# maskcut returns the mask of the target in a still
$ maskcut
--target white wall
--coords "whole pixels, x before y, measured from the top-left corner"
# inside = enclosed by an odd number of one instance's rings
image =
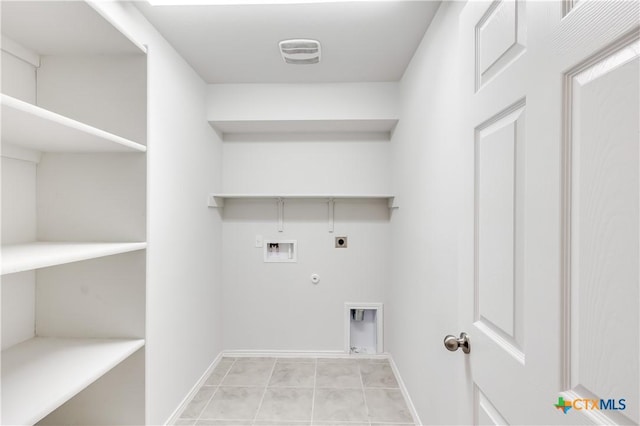
[[[390,236],[389,231],[389,210],[385,200],[371,201],[337,201],[335,208],[335,233],[328,233],[328,204],[322,201],[292,200],[285,201],[284,232],[277,232],[277,211],[275,201],[269,200],[253,201],[228,201],[224,208],[223,258],[224,266],[224,348],[230,350],[343,351],[344,302],[384,302],[384,289],[389,283]],[[255,247],[255,235],[260,235],[265,239],[296,239],[298,244],[298,263],[263,263],[263,249]],[[348,249],[334,249],[334,236],[348,236]],[[319,285],[311,284],[310,277],[313,272],[320,275]]]
[[[1,217],[1,244],[16,244],[30,242],[36,240],[36,181],[36,163],[5,157],[9,154],[3,150],[1,161],[1,190],[2,194]],[[2,300],[1,309],[1,338],[3,350],[16,344],[33,337],[35,333],[35,307],[36,275],[34,270],[2,276],[0,280]],[[2,92],[17,98],[30,102],[35,101],[35,67],[2,50]]]
[[[464,2],[445,2],[440,7],[401,82],[402,103],[400,120],[391,142],[393,157],[393,190],[398,196],[400,208],[393,213],[391,224],[392,244],[392,280],[387,290],[387,347],[394,358],[423,423],[428,424],[452,424],[458,421],[457,413],[468,408],[459,406],[458,392],[462,389],[462,377],[465,367],[463,354],[447,352],[442,343],[445,335],[459,333],[458,325],[457,250],[457,212],[460,191],[458,173],[461,162],[456,152],[460,142],[458,120],[458,14]]]
[[[390,191],[390,162],[391,144],[384,140],[371,140],[351,141],[338,137],[333,139],[307,140],[294,139],[286,141],[271,140],[263,135],[259,141],[236,141],[223,143],[223,188],[226,193],[351,193],[384,194]]]
[[[146,213],[145,159],[143,154],[69,154],[45,153],[37,167],[37,231],[38,241],[146,241]]]
[[[35,103],[36,97],[36,70],[34,66],[4,51],[0,52],[2,63],[2,72],[1,81],[2,93],[27,102]]]
[[[65,55],[61,56],[42,56],[37,74],[37,89],[38,105],[96,127],[116,134],[142,144],[146,141],[146,127],[139,124],[147,114],[146,95],[147,90],[145,58],[141,55],[101,55],[80,56]],[[90,99],[92,108],[85,108]]]
[[[224,348],[230,350],[272,350],[343,351],[343,334],[344,302],[384,302],[384,289],[389,280],[389,210],[386,201],[337,201],[335,209],[335,233],[328,233],[328,206],[326,201],[285,200],[284,233],[277,233],[277,210],[275,200],[255,201],[227,201],[223,211]],[[352,139],[353,135],[279,135],[257,134],[250,140],[234,140],[223,143],[223,189],[227,193],[370,194],[390,193],[390,142],[383,139]],[[255,235],[261,235],[265,238],[296,239],[299,245],[298,262],[293,264],[263,263],[262,249],[255,248]],[[246,85],[245,94],[252,87],[260,86],[252,98],[262,105],[279,98],[262,98],[275,94],[261,85]],[[348,235],[349,245],[348,249],[334,249],[335,236]],[[313,285],[309,278],[312,273],[321,275],[320,285]],[[361,100],[352,100],[353,116],[362,112],[356,109]],[[319,101],[318,108],[331,106],[331,100],[324,104]]]
[[[312,120],[335,119],[390,119],[397,118],[399,101],[398,83],[336,83],[314,84],[216,84],[208,86],[207,116],[209,120]]]
[[[100,1],[96,6],[100,12],[112,17],[125,32],[129,32],[136,40],[148,46],[148,152],[147,157],[148,179],[147,319],[146,372],[147,424],[164,423],[222,349],[221,308],[221,220],[216,210],[206,208],[207,193],[221,188],[221,142],[206,122],[206,86],[200,78],[132,5]]]
[[[2,192],[3,196],[2,209],[2,244],[17,244],[31,242],[36,240],[36,212],[37,208],[36,197],[36,163],[9,158],[2,157]]]
[[[2,287],[1,291],[2,299],[2,319],[1,323],[2,331],[2,351],[16,344],[34,337],[36,325],[35,320],[35,310],[36,276],[35,271],[26,271],[2,276]]]

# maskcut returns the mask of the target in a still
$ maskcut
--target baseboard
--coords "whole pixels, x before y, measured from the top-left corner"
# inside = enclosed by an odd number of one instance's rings
[[[293,358],[316,358],[321,357],[328,358],[363,359],[385,359],[389,358],[389,355],[385,353],[381,354],[351,354],[340,351],[304,351],[276,350],[228,350],[223,352],[223,356],[228,357],[270,357]]]
[[[204,384],[210,375],[223,357],[224,351],[219,353],[217,357],[213,361],[200,378],[194,385],[178,406],[165,422],[164,425],[173,425],[177,421],[184,410],[188,404],[192,399],[198,391]]]
[[[389,355],[389,359],[391,367],[398,381],[399,386],[401,391],[410,411],[411,416],[412,415],[414,423],[417,425],[424,425],[420,419],[411,398],[405,385],[401,375],[391,355]]]

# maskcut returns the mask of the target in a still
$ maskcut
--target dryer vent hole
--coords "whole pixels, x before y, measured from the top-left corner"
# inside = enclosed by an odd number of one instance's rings
[[[347,248],[348,244],[348,238],[345,236],[337,236],[339,237],[335,237],[335,248]]]

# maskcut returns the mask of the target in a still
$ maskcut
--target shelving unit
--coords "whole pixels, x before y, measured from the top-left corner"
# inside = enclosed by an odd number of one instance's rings
[[[146,97],[147,61],[144,47],[121,32],[87,2],[0,2],[2,22],[2,91],[0,98],[2,117],[2,224],[1,269],[2,281],[1,424],[141,424],[145,422],[145,400],[146,212]]]
[[[2,353],[2,382],[3,398],[2,423],[15,425],[34,424],[116,366],[145,345],[143,339],[82,339],[42,338],[36,337],[12,347]]]

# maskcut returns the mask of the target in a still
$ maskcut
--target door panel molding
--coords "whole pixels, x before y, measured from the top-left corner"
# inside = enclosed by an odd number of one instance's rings
[[[480,389],[477,384],[474,384],[474,418],[473,425],[493,425],[497,426],[510,425],[491,401]]]
[[[627,275],[620,276],[620,261],[624,267],[634,262],[625,261],[625,256],[634,254],[624,248],[628,238],[638,240],[636,216],[635,237],[630,236],[624,220],[629,221],[629,198],[618,193],[629,185],[615,185],[615,180],[627,182],[624,168],[637,172],[638,158],[635,154],[635,165],[628,163],[629,159],[620,149],[637,150],[632,134],[630,146],[614,134],[614,140],[598,140],[597,149],[603,151],[589,154],[589,141],[596,137],[607,138],[613,135],[595,135],[593,131],[584,131],[585,147],[581,147],[580,126],[587,127],[594,121],[603,122],[602,127],[615,130],[615,124],[629,108],[610,104],[623,97],[625,91],[616,85],[625,77],[617,73],[635,74],[637,80],[637,72],[624,67],[637,65],[640,56],[640,33],[638,27],[564,73],[563,86],[562,205],[562,266],[561,385],[567,398],[624,398],[637,404],[638,390],[635,395],[604,395],[603,377],[620,376],[617,384],[630,374],[636,375],[631,381],[638,381],[637,367],[618,371],[597,371],[597,366],[587,367],[603,357],[618,360],[614,364],[630,367],[624,360],[638,357],[637,337],[638,289]],[[623,412],[582,411],[594,421],[625,424],[630,422],[637,424],[640,420],[637,406],[630,406]],[[618,332],[613,321],[619,321],[632,340],[618,346],[608,344],[607,340],[613,340]],[[582,227],[575,217],[583,215],[590,227]],[[581,290],[576,268],[582,268],[584,278]],[[589,255],[599,249],[598,262],[589,261]],[[590,311],[589,317],[580,314],[581,303]],[[637,319],[630,326],[623,323],[635,314]],[[608,286],[597,286],[597,279],[613,283]],[[613,391],[628,393],[624,385],[619,385]],[[578,174],[586,176],[586,184],[578,180]],[[581,256],[585,256],[588,268],[581,265]],[[590,204],[578,212],[582,202]],[[617,89],[618,96],[609,92]],[[583,118],[584,110],[591,113]],[[606,253],[614,253],[613,260]],[[639,186],[636,178],[635,193]],[[632,89],[627,96],[634,96]],[[608,309],[606,313],[597,310]]]
[[[525,2],[521,0],[495,0],[488,8],[475,26],[475,68],[476,72],[475,91],[477,92],[505,69],[525,52],[526,46],[525,6]]]
[[[474,165],[475,196],[474,267],[474,324],[497,344],[502,347],[520,363],[524,363],[523,290],[523,264],[524,254],[522,248],[523,237],[524,155],[524,133],[526,100],[523,98],[499,112],[475,128]],[[480,198],[506,200],[506,204],[494,202],[481,205]],[[495,273],[506,270],[507,275]],[[490,158],[494,155],[501,158]],[[488,176],[489,182],[484,182]]]
[[[563,3],[563,17],[567,16],[580,2],[580,0],[564,0]]]
[[[508,335],[504,331],[487,319],[482,317],[473,323],[477,330],[484,334],[489,338],[504,351],[514,358],[519,363],[524,366],[525,364],[525,355],[522,349],[512,336]]]

